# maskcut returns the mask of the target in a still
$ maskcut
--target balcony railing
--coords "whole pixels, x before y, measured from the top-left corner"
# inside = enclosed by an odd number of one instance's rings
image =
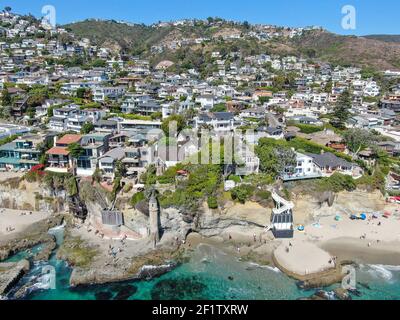
[[[282,180],[285,181],[291,181],[302,180],[311,179],[315,179],[323,177],[322,173],[300,173],[298,174],[285,174],[281,176]]]

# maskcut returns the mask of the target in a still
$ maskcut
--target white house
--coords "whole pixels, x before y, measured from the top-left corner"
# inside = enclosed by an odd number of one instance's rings
[[[286,168],[285,173],[280,177],[285,181],[301,180],[306,179],[318,178],[322,177],[322,172],[314,162],[314,158],[310,156],[296,152],[296,167]]]

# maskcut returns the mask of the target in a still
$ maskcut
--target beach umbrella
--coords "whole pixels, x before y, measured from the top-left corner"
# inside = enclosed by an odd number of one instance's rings
[[[367,219],[367,215],[364,213],[360,215],[360,217],[362,220],[366,220]]]

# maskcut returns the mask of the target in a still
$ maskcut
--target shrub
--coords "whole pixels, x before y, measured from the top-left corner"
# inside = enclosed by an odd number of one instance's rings
[[[263,190],[260,190],[256,192],[256,197],[261,200],[270,200],[271,198],[271,192]]]
[[[133,184],[131,183],[129,183],[125,185],[123,189],[123,193],[129,193],[133,188]]]
[[[130,203],[133,207],[137,205],[140,202],[146,199],[145,198],[144,192],[140,192],[133,195],[133,196],[130,202]]]
[[[227,180],[230,180],[236,182],[234,183],[239,183],[241,182],[241,178],[238,176],[234,175],[230,175]]]
[[[217,198],[213,196],[210,196],[208,199],[207,204],[208,202],[208,207],[211,209],[217,209],[218,207],[218,205]]]
[[[39,176],[38,172],[33,171],[29,171],[29,172],[25,174],[24,178],[27,182],[32,183],[38,181],[40,177]]]
[[[236,200],[243,204],[251,198],[254,193],[255,189],[253,186],[249,185],[240,185],[242,186],[235,187],[235,188],[231,190],[231,195],[233,200]]]
[[[386,176],[387,176],[386,172],[383,172],[379,166],[375,169],[375,170],[373,175],[365,175],[361,178],[356,181],[358,187],[359,186],[365,187],[369,190],[380,190],[384,192],[386,180]]]
[[[324,129],[324,127],[322,126],[308,125],[306,124],[292,123],[292,125],[300,129],[300,132],[306,134],[310,134],[323,131]]]
[[[356,181],[350,176],[337,173],[336,173],[331,176],[331,177],[320,180],[319,186],[321,190],[328,191],[338,192],[345,191],[354,191],[357,187]]]

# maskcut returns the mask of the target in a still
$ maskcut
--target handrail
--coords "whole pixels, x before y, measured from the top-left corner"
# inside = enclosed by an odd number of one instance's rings
[[[281,214],[287,211],[289,211],[293,209],[294,208],[294,204],[291,202],[286,200],[280,196],[274,191],[272,193],[272,197],[274,201],[278,204],[283,205],[279,208],[277,208],[273,209],[273,213],[276,214]]]

